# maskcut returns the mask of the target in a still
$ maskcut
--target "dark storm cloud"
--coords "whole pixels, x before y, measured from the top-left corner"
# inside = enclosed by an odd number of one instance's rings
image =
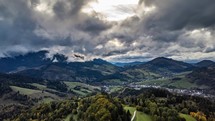
[[[82,23],[76,26],[77,28],[78,29],[94,35],[97,35],[101,32],[108,29],[112,26],[110,23],[106,23],[103,21],[98,20],[100,19],[95,18],[91,18],[89,19],[88,19]]]
[[[1,0],[0,3],[0,10],[1,8],[0,16],[2,19],[0,22],[0,32],[1,48],[9,45],[13,45],[31,43],[32,41],[30,40],[35,38],[35,37],[33,33],[32,33],[36,26],[35,21],[34,23],[33,17],[31,13],[32,10],[28,7],[27,8],[27,3],[23,1],[19,1],[7,0],[8,1]]]
[[[128,60],[139,60],[148,59],[152,59],[154,57],[152,56],[143,56],[139,55],[141,56],[130,56],[122,57],[119,59]]]
[[[128,62],[143,61],[148,61],[153,59],[154,57],[155,56],[145,55],[147,56],[141,55],[137,56],[133,55],[134,56],[130,55],[131,56],[127,55],[121,55],[117,56],[110,61],[115,62],[119,62],[117,61],[124,62]]]
[[[67,17],[71,17],[71,16],[79,14],[79,11],[80,13],[82,7],[88,2],[92,0],[87,0],[89,1],[85,0],[60,0],[62,1],[57,1],[53,8],[54,11],[58,17],[59,18],[63,19],[63,18]]]
[[[186,53],[199,53],[198,56],[192,58],[204,58],[205,56],[209,56],[214,52],[215,44],[214,38],[215,36],[214,32],[215,20],[215,2],[212,0],[204,0],[206,1],[198,0],[144,0],[140,0],[139,3],[140,9],[154,7],[154,10],[147,12],[145,11],[140,14],[141,17],[128,18],[122,23],[120,27],[120,31],[115,33],[121,36],[117,37],[125,41],[128,45],[135,41],[132,40],[140,39],[138,46],[138,48],[143,48],[142,51],[147,52],[155,56],[163,56],[170,57],[180,55],[176,58],[184,58],[189,55]],[[151,38],[150,42],[147,42],[147,38]],[[129,31],[130,32],[129,37],[127,37]],[[207,30],[200,30],[205,28]],[[131,39],[125,39],[130,37]],[[204,54],[209,53],[206,55]],[[122,38],[120,37],[126,37]]]
[[[127,50],[114,50],[116,51],[112,51],[102,55],[105,57],[112,56],[114,55],[125,54],[129,51]]]
[[[169,0],[142,0],[146,5],[151,6],[153,5],[157,7],[157,10],[153,16],[148,18],[148,26],[149,28],[154,27],[161,27],[165,29],[174,30],[179,30],[184,28],[193,29],[191,28],[202,27],[209,27],[214,25],[215,23],[215,2],[212,0],[173,0],[175,1]]]
[[[211,53],[215,52],[215,4],[214,0],[140,0],[137,8],[123,5],[115,6],[116,15],[125,12],[132,13],[136,10],[136,15],[129,17],[124,20],[115,22],[109,21],[105,18],[101,17],[100,13],[89,14],[83,13],[82,8],[93,0],[28,0],[0,0],[0,56],[7,52],[16,51],[22,51],[26,52],[31,51],[36,51],[44,48],[53,51],[59,51],[68,54],[72,52],[95,57],[100,57],[109,58],[113,60],[120,59],[125,60],[146,59],[161,56],[166,56],[170,57],[175,56],[179,58],[183,58],[183,56],[192,56],[192,53],[200,53],[199,57],[193,56],[195,58],[208,57]],[[153,11],[148,11],[144,9],[154,7]],[[38,5],[42,5],[42,7],[37,10]],[[191,55],[186,54],[191,52]],[[147,54],[150,54],[149,58]]]
[[[201,54],[208,52],[214,52],[215,45],[210,38],[214,37],[215,12],[215,2],[212,0],[204,0],[206,1],[198,0],[143,0],[139,2],[140,10],[143,4],[145,4],[144,7],[156,7],[153,11],[148,13],[144,11],[139,14],[141,15],[135,15],[124,20],[116,24],[117,23],[108,24],[103,21],[100,21],[96,19],[85,20],[85,21],[79,24],[79,30],[90,34],[91,43],[90,41],[86,46],[86,42],[82,43],[88,51],[82,52],[85,53],[90,52],[104,57],[113,56],[119,55],[118,59],[122,59],[127,57],[127,59],[141,59],[139,58],[145,59],[144,53],[150,53],[153,57],[163,56],[167,56],[169,57],[181,54],[180,56],[184,56],[183,53],[191,52],[201,52]],[[100,49],[99,53],[94,52],[93,48],[97,45],[96,42],[100,42],[97,44],[106,45],[109,40],[113,40],[115,37],[121,43],[123,43],[123,47],[110,49],[108,47]],[[128,11],[129,7],[124,6],[117,6],[116,9],[122,10],[119,12]],[[193,34],[192,31],[196,29],[200,29],[203,28],[209,28],[205,31],[200,32],[197,34]],[[211,32],[211,37],[207,37],[199,39],[199,36],[205,36],[206,32]],[[98,34],[109,29],[113,32]],[[135,54],[126,54],[131,51],[139,51]],[[132,45],[136,42],[135,46]],[[79,51],[81,52],[81,48]]]
[[[40,0],[33,0],[29,1],[23,0],[0,0],[0,39],[1,43],[0,45],[1,53],[6,53],[4,52],[12,50],[8,48],[18,47],[13,51],[36,51],[43,48],[47,48],[57,46],[67,47],[76,51],[83,52],[83,49],[84,48],[91,52],[95,46],[93,42],[92,43],[88,42],[97,34],[111,27],[111,24],[109,24],[91,16],[81,13],[82,7],[92,0],[64,0],[55,2],[55,1],[49,1],[51,6],[51,2],[54,2],[54,4],[52,8],[54,16],[45,15],[45,13],[36,11],[36,7],[46,1]],[[78,24],[78,31],[76,28]],[[90,32],[90,35],[86,34]],[[80,46],[82,44],[83,48]]]
[[[148,13],[144,11],[141,15],[140,19],[139,26],[134,25],[133,30],[141,36],[143,34],[153,36],[153,40],[155,40],[163,42],[175,42],[180,40],[178,39],[181,35],[186,34],[187,31],[191,31],[195,29],[207,28],[211,28],[214,27],[215,23],[215,2],[212,0],[203,0],[205,1],[199,0],[140,0],[139,3],[140,8],[154,7],[153,11]],[[137,20],[132,20],[132,19],[126,23],[130,23],[128,24],[124,24],[124,26],[137,22]]]

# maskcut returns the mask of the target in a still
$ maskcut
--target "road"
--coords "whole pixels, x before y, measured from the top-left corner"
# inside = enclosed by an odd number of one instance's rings
[[[133,116],[131,120],[132,121],[134,121],[136,115],[136,111],[135,111]]]

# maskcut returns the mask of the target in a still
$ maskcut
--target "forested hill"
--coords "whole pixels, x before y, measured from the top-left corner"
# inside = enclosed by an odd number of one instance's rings
[[[215,90],[215,66],[210,66],[212,67],[205,67],[194,70],[193,72],[187,75],[188,76],[186,77],[190,79],[192,83],[195,83],[199,85],[206,85],[210,87]]]
[[[119,97],[103,93],[83,98],[73,97],[71,99],[62,101],[48,103],[44,103],[34,107],[28,110],[24,110],[18,115],[13,118],[12,117],[12,121],[36,121],[43,120],[48,121],[59,120],[82,121],[130,121],[132,116],[136,110],[136,114],[134,117],[135,121],[141,121],[145,120],[150,121],[190,121],[192,118],[192,121],[214,121],[215,117],[215,105],[214,100],[198,97],[182,95],[172,94],[166,90],[160,89],[151,89],[151,88],[139,90],[130,89],[126,88],[123,92],[118,92],[120,93]]]
[[[116,99],[112,98],[108,95],[94,95],[96,96],[87,97],[83,99],[74,98],[60,102],[52,102],[48,104],[42,104],[31,109],[32,110],[22,112],[22,113],[13,119],[13,121],[31,121],[35,120],[54,121],[62,120],[67,118],[71,121],[130,121],[131,117],[130,113],[125,111],[123,108],[122,104]]]

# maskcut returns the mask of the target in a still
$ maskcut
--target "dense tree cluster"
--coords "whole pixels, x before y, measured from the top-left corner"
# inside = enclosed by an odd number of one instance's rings
[[[122,105],[121,104],[118,99],[110,97],[111,96],[105,95],[99,95],[101,94],[93,96],[84,98],[84,99],[73,98],[73,99],[57,102],[45,103],[31,109],[23,112],[17,116],[14,120],[15,121],[60,121],[64,119],[69,115],[71,115],[70,120],[71,121],[75,120],[88,121],[130,121],[130,119],[131,115],[124,110]]]
[[[160,89],[153,89],[149,91],[145,91],[139,90],[143,93],[139,94],[138,90],[137,93],[139,95],[134,95],[132,94],[136,91],[129,91],[132,93],[130,96],[128,92],[125,92],[127,96],[122,99],[122,102],[126,105],[128,105],[134,107],[139,111],[141,111],[147,114],[151,115],[154,121],[185,121],[185,119],[181,118],[178,113],[188,114],[189,116],[190,112],[197,112],[197,115],[194,116],[193,113],[191,113],[193,117],[194,117],[200,121],[205,121],[202,119],[208,119],[208,121],[212,121],[215,120],[215,114],[214,116],[215,108],[215,104],[213,100],[210,100],[205,98],[189,96],[183,95],[185,96],[175,95],[172,94],[167,91]],[[204,113],[204,115],[199,115],[203,113],[198,113],[199,112],[204,112]]]
[[[105,93],[93,95],[82,98],[74,97],[68,100],[60,101],[58,102],[44,103],[34,107],[28,110],[24,110],[15,117],[13,121],[60,121],[64,119],[69,116],[70,121],[131,121],[131,115],[129,111],[126,112],[122,106],[127,106],[136,107],[136,110],[142,112],[151,116],[153,121],[186,121],[182,116],[181,118],[180,113],[189,115],[193,117],[198,121],[215,121],[215,103],[213,99],[209,99],[205,98],[190,96],[173,94],[165,90],[161,89],[149,89],[138,90],[126,89],[121,94],[117,96],[109,95]],[[17,94],[20,99],[18,100],[28,100],[28,97],[20,96],[16,92],[15,98]]]
[[[193,84],[194,83],[195,83],[199,85],[208,85],[206,86],[211,87],[211,90],[208,91],[213,92],[212,94],[214,93],[215,87],[215,66],[210,66],[212,67],[205,67],[196,69],[191,73],[187,75],[187,76]]]
[[[67,86],[64,82],[60,81],[48,81],[47,84],[47,88],[49,88],[53,89],[63,92],[69,91],[67,89]]]
[[[179,117],[178,112],[178,110],[173,107],[167,105],[167,101],[164,99],[155,99],[154,95],[153,95],[149,98],[145,98],[145,96],[141,95],[143,96],[137,97],[139,98],[130,97],[123,99],[125,100],[125,104],[132,106],[136,106],[136,109],[139,111],[143,112],[152,116],[153,120],[154,121],[184,121],[184,119]]]
[[[12,91],[13,90],[9,87],[10,86],[4,83],[0,83],[0,97],[2,97],[2,95],[3,95]]]
[[[33,78],[26,76],[19,75],[15,74],[4,74],[0,73],[0,82],[3,83],[14,84],[18,84],[23,83],[21,84],[26,83],[41,83],[44,81],[42,79],[38,78]]]
[[[71,114],[77,109],[78,105],[76,101],[77,100],[67,100],[59,102],[44,103],[38,106],[34,107],[31,109],[23,112],[14,119],[14,121],[55,121],[60,121],[66,117],[67,115]]]
[[[5,119],[11,118],[9,119],[14,118],[15,115],[16,117],[16,115],[21,113],[21,110],[26,110],[29,108],[27,106],[23,106],[14,104],[13,105],[9,105],[5,106],[0,105],[0,121],[3,121]]]
[[[78,116],[79,120],[88,121],[130,121],[130,114],[128,114],[124,111],[123,107],[120,102],[119,102],[117,98],[111,98],[110,96],[106,95],[97,95],[95,96],[81,100],[79,110],[80,111]]]
[[[196,120],[201,121],[207,121],[206,116],[204,113],[200,112],[195,112],[197,113],[193,112],[190,112],[190,115],[196,119]]]

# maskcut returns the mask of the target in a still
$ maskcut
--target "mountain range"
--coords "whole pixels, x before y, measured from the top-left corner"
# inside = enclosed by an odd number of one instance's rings
[[[188,63],[174,60],[169,58],[159,57],[147,62],[129,63],[125,64],[129,66],[124,66],[111,63],[101,59],[95,59],[90,61],[80,62],[68,62],[66,56],[61,54],[55,54],[51,57],[47,57],[48,51],[40,51],[38,52],[34,52],[28,53],[24,55],[17,55],[19,56],[0,58],[0,72],[7,74],[13,74],[25,76],[33,78],[45,79],[47,80],[54,81],[58,80],[65,81],[79,82],[90,83],[96,83],[114,84],[132,82],[137,82],[147,80],[151,80],[163,78],[173,78],[177,75],[184,73],[186,74],[185,77],[190,77],[188,78],[193,80],[191,82],[199,84],[206,84],[210,79],[209,83],[213,83],[213,76],[210,75],[213,73],[208,73],[211,71],[205,71],[204,78],[206,79],[201,79],[201,76],[195,76],[200,74],[203,68],[209,68],[213,70],[215,63],[209,60],[204,60],[200,62],[193,64]]]
[[[215,62],[210,60],[205,60],[201,61],[197,63],[194,64],[195,66],[200,67],[204,67],[215,66]]]
[[[134,62],[130,62],[124,63],[126,62],[122,63],[124,62],[120,62],[112,63],[115,65],[121,67],[127,67],[137,65],[144,64],[145,62],[136,61]]]
[[[68,115],[67,113],[71,111],[75,114],[80,112],[70,110],[72,105],[76,109],[82,109],[82,111],[88,110],[90,116],[94,114],[93,110],[97,107],[101,107],[101,111],[105,109],[112,103],[116,104],[115,109],[119,109],[123,111],[122,106],[121,106],[115,102],[115,98],[111,100],[111,96],[104,97],[98,96],[98,103],[94,104],[95,100],[95,94],[102,93],[109,93],[117,96],[122,96],[120,99],[127,94],[134,96],[136,94],[142,94],[144,90],[133,90],[132,85],[160,86],[162,89],[152,93],[159,95],[163,92],[163,88],[201,90],[213,95],[215,92],[215,66],[214,61],[206,60],[193,64],[175,60],[169,58],[159,57],[147,62],[127,63],[123,66],[120,66],[101,59],[94,59],[90,61],[80,62],[69,62],[67,57],[62,54],[55,54],[52,56],[47,56],[48,51],[41,51],[37,52],[33,52],[22,55],[0,58],[0,107],[0,120],[10,118],[16,116],[21,119],[23,118],[19,113],[23,113],[25,119],[29,116],[28,111],[34,116],[36,110],[31,108],[38,105],[45,109],[45,113],[48,109],[50,114],[60,109],[62,113],[65,107],[68,107],[68,112],[62,117],[63,114],[60,114],[61,119]],[[62,110],[56,102],[57,101],[71,99],[75,101],[70,107],[62,102]],[[84,109],[81,103],[86,104],[88,109]],[[92,99],[89,104],[89,95]],[[168,100],[173,98],[168,98],[168,96],[164,96]],[[144,92],[150,92],[150,88]],[[152,94],[148,98],[153,99]],[[84,103],[82,99],[86,99]],[[101,100],[105,101],[104,103],[100,101]],[[22,112],[23,109],[26,113]]]

